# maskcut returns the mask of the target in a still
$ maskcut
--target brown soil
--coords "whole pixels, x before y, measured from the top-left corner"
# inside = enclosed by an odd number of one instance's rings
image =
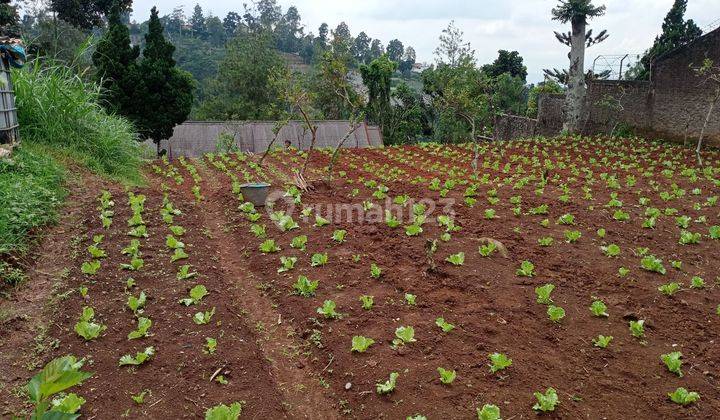
[[[322,228],[302,219],[297,207],[292,215],[301,228],[282,233],[263,210],[260,222],[283,251],[265,255],[231,192],[229,178],[207,160],[193,162],[202,177],[200,187],[205,200],[197,205],[190,190],[194,180],[180,167],[186,182],[178,188],[168,178],[152,175],[148,187],[135,191],[148,196],[144,217],[151,237],[141,240],[145,268],[132,276],[137,282],[133,295],[144,289],[149,298],[145,315],[153,320],[150,338],[127,340],[135,319],[126,306],[125,281],[131,274],[118,268],[129,259],[119,252],[129,243],[127,194],[120,187],[110,187],[116,203],[114,223],[108,232],[101,229],[95,208],[102,184],[90,184],[40,250],[39,271],[60,265],[70,270],[52,295],[48,277],[36,273],[9,306],[22,309],[26,295],[30,315],[54,296],[57,309],[48,336],[58,346],[35,356],[24,342],[32,341],[34,324],[18,318],[5,324],[0,351],[4,364],[16,359],[1,399],[9,412],[19,413],[23,401],[13,391],[34,373],[23,367],[30,356],[45,362],[56,356],[70,353],[91,360],[85,368],[96,374],[76,391],[88,400],[81,412],[88,417],[199,417],[212,405],[244,400],[243,418],[402,418],[419,413],[434,418],[474,418],[476,409],[489,402],[500,406],[503,418],[533,418],[534,391],[557,388],[561,405],[547,418],[713,418],[720,410],[718,383],[720,318],[715,312],[720,301],[718,243],[705,236],[698,245],[679,245],[675,216],[660,216],[655,229],[642,229],[645,207],[637,204],[644,195],[660,210],[671,207],[695,220],[704,215],[707,224],[692,221],[689,230],[706,234],[709,226],[720,224],[718,206],[692,206],[720,193],[720,189],[702,176],[694,182],[679,173],[685,165],[692,166],[692,154],[682,149],[598,141],[594,144],[522,142],[509,143],[501,155],[491,147],[482,156],[479,172],[490,181],[478,189],[477,204],[471,208],[463,203],[466,185],[456,185],[446,196],[454,200],[455,223],[463,228],[448,242],[439,242],[433,271],[426,256],[426,242],[444,232],[433,219],[444,211],[438,207],[418,237],[407,236],[402,226],[393,230],[384,223],[359,223],[337,219]],[[314,181],[314,190],[302,195],[303,205],[381,202],[357,178],[374,179],[390,188],[388,195],[440,200],[440,192],[428,189],[429,178],[471,180],[472,148],[401,148],[341,152],[334,182]],[[164,240],[169,231],[160,216],[163,181],[171,187],[169,198],[183,213],[175,222],[184,227],[189,260],[172,263]],[[84,342],[72,329],[84,305],[91,305],[108,330],[96,341]],[[79,270],[92,234],[105,233],[103,246],[109,255],[96,277],[86,277]],[[269,155],[264,173],[279,185],[292,174],[291,152]],[[559,325],[548,320],[546,306],[536,303],[535,286],[554,283],[553,301],[567,312]],[[117,368],[118,358],[152,345],[158,350],[154,359],[139,368]],[[638,247],[662,258],[669,273],[664,276],[639,269]],[[701,394],[701,401],[684,408],[669,401],[666,394],[681,386]],[[292,285],[300,274],[320,282],[315,297],[304,298],[293,293]],[[183,307],[178,302],[194,284],[204,284],[210,293],[199,306]],[[477,251],[483,237],[495,238],[507,248],[508,256],[482,257]],[[397,326],[413,325],[417,341],[394,349],[390,346]],[[682,350],[684,377],[668,372],[659,355]],[[488,353],[503,352],[513,359],[513,366],[494,375],[488,369]],[[375,393],[375,384],[387,380],[391,371],[400,373],[396,390],[386,397]],[[616,174],[623,187],[629,174],[637,178],[637,185],[610,191],[600,173]],[[631,220],[622,223],[613,218],[614,209],[606,206],[615,190]],[[350,353],[351,339],[359,334],[377,341],[365,354]],[[314,153],[309,178],[319,178],[330,159],[326,153]],[[315,311],[330,298],[343,318],[329,321]],[[610,318],[594,318],[588,308],[596,297],[607,303]],[[658,196],[674,183],[686,190],[686,197],[665,202]],[[217,308],[211,324],[197,326],[191,319],[195,311]],[[191,264],[200,277],[182,282],[174,277],[180,264]],[[646,319],[645,341],[630,336],[628,321]],[[584,200],[585,172],[572,173],[584,166],[593,169],[592,200]],[[523,259],[535,263],[536,277],[518,277],[515,272]],[[656,289],[673,280],[684,284],[683,290],[670,298]],[[294,270],[278,274],[279,256],[299,258]],[[437,367],[458,371],[453,385],[440,384]],[[608,259],[599,247],[611,243],[621,246],[621,256]],[[591,340],[601,334],[615,337],[608,349],[594,347]],[[292,249],[289,242],[297,235],[308,235],[307,250]],[[153,392],[143,405],[135,405],[129,397],[147,388]],[[444,260],[458,251],[466,253],[464,265],[455,267]],[[313,253],[328,253],[327,266],[310,267]],[[205,337],[218,338],[216,354],[204,354]],[[514,216],[510,197],[522,196],[522,217]],[[663,160],[677,165],[672,179],[661,175]],[[457,327],[445,334],[434,323],[439,316]],[[557,219],[566,212],[575,215],[575,226],[558,225]],[[565,230],[579,230],[583,235],[577,243],[565,242]],[[331,239],[334,229],[347,229],[346,241],[340,245]],[[373,310],[361,309],[360,295],[374,295]],[[534,191],[541,174],[551,180],[541,196]],[[689,289],[692,276],[705,278],[707,289]],[[218,369],[230,381],[226,386],[209,380]],[[720,171],[720,154],[712,152],[704,159]],[[530,215],[529,209],[548,203],[548,215]],[[513,183],[530,174],[536,178],[519,190]],[[383,268],[381,279],[370,277],[371,262]],[[554,245],[541,248],[537,240],[553,236]],[[497,189],[498,204],[487,203],[490,189]],[[83,283],[91,290],[85,300],[76,292]],[[559,201],[564,183],[570,191],[570,201]],[[244,164],[230,170],[244,182],[239,169],[255,172]],[[418,296],[415,307],[405,302],[406,292]],[[641,158],[633,159],[632,147],[647,149]],[[71,245],[76,235],[83,235],[75,256]],[[643,178],[641,169],[654,166],[652,178]],[[539,157],[539,167],[516,156]],[[683,261],[682,270],[670,268],[670,259]],[[484,219],[487,208],[496,210],[497,219]],[[620,266],[631,269],[627,277],[617,276]],[[556,163],[553,169],[542,168],[546,158]],[[608,231],[604,240],[595,233],[600,227]]]

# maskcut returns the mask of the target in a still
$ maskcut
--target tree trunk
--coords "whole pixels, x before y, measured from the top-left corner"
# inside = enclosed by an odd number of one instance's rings
[[[332,181],[332,174],[335,162],[337,159],[339,151],[344,144],[347,140],[357,129],[361,124],[361,122],[352,121],[349,129],[344,136],[339,142],[336,146],[332,155],[330,161],[328,168],[327,181]]]
[[[698,141],[696,149],[696,155],[698,160],[698,164],[702,167],[701,151],[704,138],[704,135],[710,120],[715,107],[720,99],[720,88],[717,88],[715,94],[715,95],[710,103],[706,116]]]
[[[578,133],[580,126],[586,92],[584,62],[585,58],[586,26],[585,22],[572,22],[571,48],[570,55],[570,65],[568,75],[568,81],[565,105],[565,120],[563,129],[569,133],[574,134]]]

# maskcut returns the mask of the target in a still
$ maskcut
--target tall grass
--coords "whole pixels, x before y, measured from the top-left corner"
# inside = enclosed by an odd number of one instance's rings
[[[110,115],[99,105],[100,91],[96,85],[83,79],[74,69],[64,65],[52,64],[35,60],[22,69],[13,71],[13,79],[17,103],[21,138],[24,143],[42,144],[51,146],[84,164],[93,171],[111,178],[131,183],[140,183],[141,149],[132,125],[125,119],[114,115]]]
[[[0,160],[0,258],[3,254],[24,252],[32,241],[35,228],[45,225],[55,220],[57,207],[62,201],[65,195],[63,187],[64,169],[50,156],[39,147],[30,145],[24,145],[13,155],[13,159],[6,159]]]

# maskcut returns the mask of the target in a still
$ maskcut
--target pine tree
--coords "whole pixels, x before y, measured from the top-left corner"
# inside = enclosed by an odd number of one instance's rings
[[[207,35],[207,28],[205,18],[201,6],[198,4],[196,4],[193,11],[193,14],[190,19],[190,24],[193,32],[193,36],[204,39]]]
[[[139,86],[142,96],[137,98],[135,107],[137,115],[134,119],[137,123],[140,136],[144,139],[152,138],[160,151],[160,141],[171,137],[175,126],[185,121],[191,110],[193,101],[193,92],[195,83],[190,74],[175,67],[175,62],[172,57],[175,47],[164,38],[162,25],[159,19],[157,9],[153,6],[149,23],[149,31],[145,38],[146,44],[139,67],[142,80]]]
[[[684,17],[687,7],[687,0],[675,0],[673,6],[666,16],[663,23],[662,28],[663,32],[655,40],[653,45],[643,56],[637,66],[630,71],[630,77],[639,80],[648,80],[650,77],[650,70],[652,62],[659,57],[702,36],[702,31],[695,23],[692,19],[685,21]]]
[[[135,107],[135,95],[139,77],[136,60],[140,52],[137,46],[131,47],[128,27],[122,23],[119,4],[115,3],[112,7],[108,22],[108,29],[98,43],[96,50],[92,56],[93,63],[97,69],[96,76],[98,82],[103,88],[102,96],[103,106],[111,112],[125,116],[132,120]]]

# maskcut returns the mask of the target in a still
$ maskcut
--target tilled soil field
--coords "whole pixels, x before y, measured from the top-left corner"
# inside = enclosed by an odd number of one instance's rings
[[[94,375],[71,390],[86,400],[79,412],[88,418],[151,418],[202,417],[210,407],[240,402],[243,418],[475,418],[498,407],[502,418],[531,418],[541,413],[550,418],[714,418],[720,410],[718,334],[720,330],[720,154],[708,151],[700,168],[688,149],[636,140],[556,139],[485,145],[475,151],[473,145],[446,147],[436,145],[341,151],[332,179],[326,175],[332,151],[313,151],[307,173],[308,191],[293,185],[294,172],[302,167],[306,154],[294,150],[274,151],[258,167],[259,156],[211,154],[197,160],[157,161],[148,168],[148,187],[126,191],[119,186],[91,184],[73,227],[75,234],[57,236],[68,245],[46,250],[62,261],[49,304],[38,305],[37,317],[47,317],[47,330],[39,345],[12,337],[28,320],[18,316],[5,322],[0,351],[11,365],[1,398],[8,414],[30,413],[22,387],[48,360],[68,354],[85,359],[83,369]],[[272,182],[271,206],[252,207],[239,192],[242,182]],[[23,290],[16,290],[3,308],[23,305]],[[142,363],[119,366],[149,348]],[[694,393],[679,399],[678,387]],[[501,366],[491,355],[512,360]],[[87,335],[88,324],[101,330]]]

